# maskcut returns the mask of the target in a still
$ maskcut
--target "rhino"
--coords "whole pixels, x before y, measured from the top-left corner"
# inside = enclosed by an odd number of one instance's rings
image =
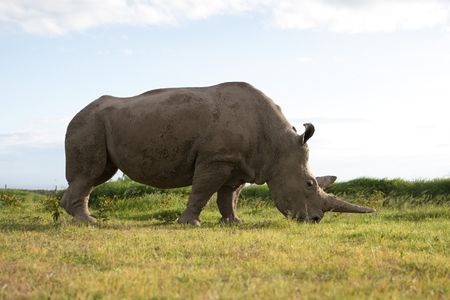
[[[162,189],[192,186],[186,209],[178,218],[178,223],[200,225],[199,215],[211,196],[217,192],[217,203],[221,216],[221,222],[241,222],[235,211],[240,191],[246,183],[267,184],[276,207],[283,215],[304,222],[319,222],[327,211],[355,213],[371,213],[374,209],[351,204],[323,190],[337,179],[333,176],[314,177],[308,166],[309,152],[307,142],[313,135],[315,130],[312,124],[306,122],[304,133],[298,134],[295,128],[287,121],[278,105],[262,92],[251,85],[243,82],[228,82],[207,87],[169,88],[152,90],[136,96],[122,98],[110,96],[102,96],[85,107],[69,123],[65,137],[66,177],[69,185],[61,200],[61,206],[76,220],[84,222],[95,222],[88,209],[88,199],[93,188],[109,180],[119,169],[134,181]]]

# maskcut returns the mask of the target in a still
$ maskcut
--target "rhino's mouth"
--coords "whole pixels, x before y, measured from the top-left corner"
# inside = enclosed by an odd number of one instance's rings
[[[298,217],[297,216],[296,221],[303,223],[319,223],[321,221],[322,217],[317,215],[316,216],[302,217]]]
[[[323,214],[319,215],[320,214],[304,215],[299,212],[300,213],[292,214],[291,213],[290,217],[298,222],[305,223],[319,223],[323,217]]]

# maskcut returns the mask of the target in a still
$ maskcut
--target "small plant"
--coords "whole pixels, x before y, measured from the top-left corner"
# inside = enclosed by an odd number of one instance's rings
[[[367,198],[367,202],[368,204],[377,205],[382,204],[384,200],[385,196],[385,195],[382,191],[376,190],[374,191],[373,191],[371,195]]]
[[[115,197],[102,196],[98,198],[98,203],[97,218],[103,221],[106,221],[110,218],[108,217],[113,208],[114,202],[116,202],[117,198]]]
[[[254,215],[263,212],[267,207],[268,206],[266,202],[260,198],[256,198],[252,203],[251,208],[251,214]]]
[[[44,199],[43,203],[44,209],[45,211],[50,213],[52,217],[54,223],[56,223],[59,221],[61,214],[60,202],[58,198],[53,194],[48,194]]]
[[[23,199],[20,197],[12,193],[5,192],[1,192],[0,195],[0,205],[11,206],[18,206]]]

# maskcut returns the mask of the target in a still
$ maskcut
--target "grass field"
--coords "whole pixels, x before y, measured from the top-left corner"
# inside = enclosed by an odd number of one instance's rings
[[[218,299],[450,299],[450,214],[449,195],[446,191],[430,196],[421,192],[418,197],[410,194],[396,195],[377,189],[360,200],[361,191],[348,194],[356,202],[369,203],[378,209],[376,214],[360,215],[327,213],[320,225],[300,224],[284,219],[268,199],[265,188],[251,188],[246,191],[237,211],[245,223],[241,225],[218,225],[219,215],[213,198],[202,214],[202,227],[198,228],[176,224],[176,218],[185,206],[187,190],[182,189],[171,192],[136,193],[111,200],[114,194],[102,193],[97,194],[93,211],[102,221],[95,225],[74,224],[64,212],[56,222],[52,219],[55,212],[53,197],[28,192],[2,193],[0,200],[0,298],[105,299],[131,298],[140,299],[171,299],[175,298]],[[113,183],[110,187],[125,183]]]

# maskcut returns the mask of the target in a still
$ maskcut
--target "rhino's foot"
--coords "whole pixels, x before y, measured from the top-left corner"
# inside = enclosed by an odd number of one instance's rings
[[[97,221],[97,219],[91,216],[86,214],[81,214],[83,215],[75,215],[73,218],[74,222],[83,223],[96,223]]]
[[[181,224],[188,224],[194,226],[200,226],[200,222],[197,218],[190,216],[181,215],[178,219],[178,223]]]
[[[243,223],[241,219],[240,218],[236,216],[231,216],[233,217],[223,217],[220,219],[220,223],[223,224],[233,224],[231,223],[237,224],[241,224]]]

